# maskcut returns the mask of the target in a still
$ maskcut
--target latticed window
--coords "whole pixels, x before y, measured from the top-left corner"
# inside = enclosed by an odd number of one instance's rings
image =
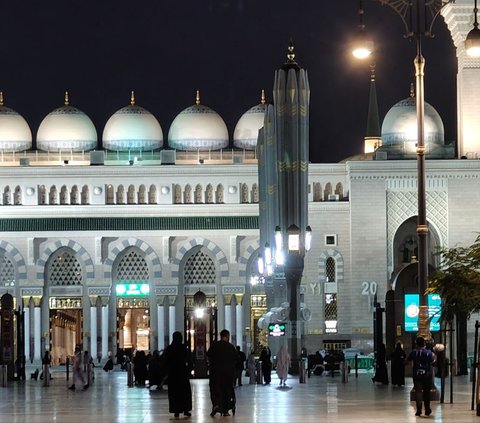
[[[132,248],[127,251],[119,261],[116,268],[116,281],[149,281],[149,271],[147,263],[144,257],[135,249]]]
[[[325,264],[325,268],[326,282],[335,282],[336,280],[336,266],[335,259],[331,257],[328,257]]]
[[[209,255],[202,249],[188,257],[183,270],[185,284],[214,284],[216,279],[215,263]]]
[[[337,295],[334,293],[326,293],[324,299],[325,299],[324,304],[324,313],[325,327],[326,333],[337,333]]]
[[[0,250],[0,286],[14,286],[15,282],[15,266],[13,262],[9,257],[5,255],[4,251]]]
[[[57,251],[53,256],[49,262],[48,269],[48,281],[50,285],[58,286],[65,285],[82,285],[82,269],[81,265],[71,250],[65,248]]]

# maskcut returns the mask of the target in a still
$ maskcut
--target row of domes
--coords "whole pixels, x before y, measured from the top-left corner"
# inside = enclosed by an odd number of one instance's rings
[[[157,119],[147,110],[135,104],[135,96],[132,90],[130,104],[120,109],[111,116],[104,127],[102,138],[103,148],[112,151],[146,151],[157,150],[163,147],[163,131]],[[198,90],[195,104],[185,109],[176,116],[170,127],[168,135],[168,144],[170,148],[185,151],[206,151],[227,148],[229,144],[229,137],[227,127],[220,115],[210,108],[201,104]],[[45,117],[38,128],[36,140],[37,149],[50,152],[67,151],[88,151],[97,148],[97,132],[92,121],[85,113],[69,104],[68,92],[66,92],[64,105],[54,110]],[[4,105],[3,95],[0,91],[0,152],[21,152],[32,148],[32,132],[27,122],[20,114]],[[261,102],[244,113],[237,123],[234,133],[234,147],[243,149],[252,150],[256,147],[258,131],[263,126],[264,114],[266,107],[265,96],[262,91]]]

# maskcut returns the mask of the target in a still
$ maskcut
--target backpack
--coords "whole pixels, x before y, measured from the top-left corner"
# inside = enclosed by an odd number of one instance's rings
[[[417,350],[415,354],[414,374],[418,377],[424,377],[431,376],[431,351],[424,349],[420,350]]]

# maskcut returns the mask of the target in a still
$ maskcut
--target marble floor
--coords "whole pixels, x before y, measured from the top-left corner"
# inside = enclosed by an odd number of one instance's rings
[[[287,382],[287,387],[279,387],[275,377],[270,385],[249,385],[246,377],[244,386],[236,388],[237,406],[235,416],[211,418],[209,414],[211,409],[207,380],[192,380],[193,404],[192,418],[180,417],[180,419],[194,423],[210,422],[263,423],[351,422],[366,423],[402,423],[425,421],[427,417],[415,417],[413,403],[409,402],[410,380],[405,388],[373,385],[370,374],[360,374],[357,378],[350,376],[348,383],[342,383],[339,377],[332,378],[326,375],[310,377],[304,385],[299,383],[298,378],[292,377]],[[9,382],[7,387],[0,387],[0,422],[5,423],[23,422],[28,423],[50,422],[63,423],[156,423],[174,421],[174,416],[168,413],[168,399],[166,391],[150,392],[147,388],[127,387],[127,373],[116,371],[108,374],[97,368],[95,381],[89,390],[69,391],[64,372],[54,372],[50,385],[44,388],[43,381]],[[433,402],[433,415],[428,418],[431,422],[453,422],[457,423],[480,422],[480,418],[471,409],[471,384],[466,376],[453,377],[454,388],[453,403],[450,403],[450,389],[447,381],[445,403]]]

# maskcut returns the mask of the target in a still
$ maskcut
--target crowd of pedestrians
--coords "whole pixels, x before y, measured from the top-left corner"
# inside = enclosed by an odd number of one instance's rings
[[[275,367],[280,387],[286,386],[291,363],[291,357],[285,344],[281,345],[272,361],[272,352],[268,346],[263,347],[257,360],[253,350],[246,356],[239,346],[235,347],[230,341],[230,332],[225,329],[220,332],[220,340],[213,342],[206,354],[208,365],[209,384],[212,409],[210,414],[213,418],[217,413],[224,417],[230,415],[230,411],[235,414],[236,407],[235,386],[242,386],[243,375],[249,378],[249,384],[270,384],[272,368]],[[116,355],[117,363],[121,369],[129,369],[132,364],[136,386],[147,386],[152,390],[162,390],[164,384],[168,385],[169,412],[177,419],[181,414],[190,418],[192,410],[192,392],[190,381],[194,367],[193,357],[189,347],[183,343],[183,335],[178,331],[173,333],[172,341],[162,353],[156,350],[150,355],[141,350],[135,351],[129,356],[123,351]],[[430,392],[433,382],[433,367],[436,362],[436,354],[427,346],[424,338],[418,337],[415,343],[415,348],[407,355],[399,341],[388,357],[384,343],[380,343],[376,352],[375,374],[371,380],[385,385],[389,383],[387,359],[391,362],[390,373],[392,386],[404,387],[405,383],[405,368],[408,363],[412,363],[412,374],[415,394],[416,416],[430,416],[432,412],[430,405]],[[69,390],[88,389],[94,376],[94,363],[88,352],[81,349],[78,344],[72,361],[73,383],[69,386]],[[114,370],[115,365],[111,353],[102,369],[107,372]],[[44,366],[50,366],[50,357],[47,351],[42,359]],[[307,356],[306,348],[302,348],[302,358]],[[438,353],[441,357],[442,350]]]

